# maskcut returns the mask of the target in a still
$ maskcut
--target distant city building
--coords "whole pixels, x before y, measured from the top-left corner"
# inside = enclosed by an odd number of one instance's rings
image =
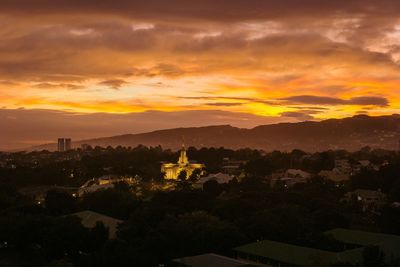
[[[371,165],[371,162],[368,160],[359,160],[358,163],[362,168],[366,168]]]
[[[345,200],[348,201],[356,200],[362,204],[363,208],[364,211],[368,209],[374,209],[374,208],[382,206],[386,202],[387,196],[380,190],[373,190],[359,189],[354,190],[356,191],[349,192],[345,194]]]
[[[228,174],[237,175],[241,173],[245,164],[248,162],[244,160],[232,160],[228,158],[224,158],[223,161],[222,169],[224,173]]]
[[[342,173],[351,173],[352,170],[351,165],[348,160],[344,159],[339,159],[341,160],[335,160],[335,169]]]
[[[194,170],[198,169],[201,171],[200,175],[204,174],[204,170],[205,166],[204,164],[195,163],[191,163],[188,159],[185,148],[186,147],[182,146],[179,159],[177,163],[163,163],[161,166],[161,172],[165,173],[165,179],[171,179],[176,180],[181,172],[185,171],[187,176],[186,178],[190,177]]]
[[[67,151],[72,149],[72,143],[71,138],[58,138],[58,145],[57,147],[59,152],[62,152]]]
[[[65,151],[65,139],[63,138],[58,138],[58,151],[61,152]]]
[[[290,187],[296,184],[301,183],[305,183],[310,179],[311,175],[311,174],[302,170],[296,169],[287,169],[289,170],[273,173],[271,176],[270,182],[271,186],[274,186],[277,182],[281,182],[285,187]]]
[[[400,152],[400,139],[399,137],[398,144],[397,151]]]
[[[322,170],[317,174],[320,176],[324,178],[332,181],[336,183],[337,184],[341,184],[350,179],[350,174],[341,172],[337,169],[335,168],[332,170]]]
[[[66,138],[64,143],[65,145],[65,151],[71,150],[72,147],[71,138]]]

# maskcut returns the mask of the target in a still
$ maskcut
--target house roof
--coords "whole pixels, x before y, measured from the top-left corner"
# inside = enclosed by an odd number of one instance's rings
[[[308,178],[310,177],[310,173],[304,171],[299,169],[289,169],[285,172],[290,175],[299,176],[303,178]]]
[[[122,220],[121,220],[108,216],[98,213],[92,211],[86,210],[87,211],[83,211],[71,214],[72,216],[76,216],[82,219],[81,220],[82,225],[88,228],[93,228],[96,224],[98,222],[102,222],[109,230],[109,234],[110,238],[114,238],[117,230],[118,224],[122,223]]]
[[[229,267],[262,266],[266,266],[264,265],[253,265],[241,260],[238,260],[231,258],[219,255],[218,254],[208,253],[209,254],[204,254],[195,256],[176,259],[172,260],[176,263],[182,264],[182,265],[190,267],[205,267],[203,266],[212,267]]]
[[[331,230],[324,233],[330,235],[337,240],[346,243],[353,244],[365,246],[374,246],[372,245],[378,246],[384,251],[386,255],[390,255],[400,259],[400,236],[378,233],[353,230],[339,228],[337,229]]]
[[[344,173],[333,170],[323,170],[318,173],[318,174],[323,177],[327,178],[335,182],[341,182],[347,180],[349,180],[350,177],[349,174]]]
[[[317,262],[328,264],[343,261],[348,261],[353,263],[360,262],[362,257],[362,249],[355,249],[342,252],[334,252],[299,246],[283,243],[267,240],[257,242],[238,247],[234,249],[235,251],[264,258],[295,265],[304,266],[311,266]]]
[[[212,180],[216,180],[219,184],[228,183],[231,179],[232,181],[232,177],[231,177],[227,174],[219,173],[215,173],[217,174],[211,174],[208,176],[200,178],[197,182],[198,184],[202,184],[207,183],[205,182]]]
[[[101,189],[105,189],[114,188],[114,184],[110,183],[106,183],[108,184],[97,184],[91,185],[87,187],[81,187],[79,190],[79,194],[89,193],[94,192]]]
[[[394,240],[400,242],[400,238],[399,236],[377,233],[360,231],[338,228],[325,232],[325,234],[332,235],[335,239],[346,243],[353,244],[361,245],[363,246],[374,245],[383,241]]]
[[[346,197],[347,195],[348,197],[354,195],[360,196],[363,198],[385,198],[386,196],[386,194],[385,194],[378,190],[378,191],[373,190],[359,189],[354,190],[356,191],[346,193]]]

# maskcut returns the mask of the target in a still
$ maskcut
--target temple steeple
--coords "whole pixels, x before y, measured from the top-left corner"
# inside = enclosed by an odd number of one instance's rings
[[[180,154],[180,156],[178,162],[179,165],[187,165],[189,162],[188,158],[186,154],[186,150],[184,145],[183,143],[182,148]]]
[[[178,160],[177,163],[163,163],[161,166],[161,172],[165,173],[165,179],[177,180],[181,172],[184,171],[186,172],[186,179],[188,179],[193,172],[194,170],[199,169],[202,176],[204,173],[205,166],[204,164],[196,163],[190,163],[188,158],[187,155],[184,142],[180,151],[180,155]]]

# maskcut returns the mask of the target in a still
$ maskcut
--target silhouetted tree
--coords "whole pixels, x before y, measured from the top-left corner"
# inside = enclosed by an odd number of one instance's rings
[[[379,247],[375,246],[370,246],[372,247],[368,247],[364,248],[363,255],[363,266],[366,267],[385,267],[385,256],[383,252],[381,251]]]
[[[203,188],[204,192],[205,192],[212,195],[213,196],[218,196],[223,190],[222,186],[215,180],[211,179],[203,184]]]
[[[194,182],[196,182],[200,177],[201,173],[201,169],[195,169],[191,174],[189,177],[189,181]]]
[[[60,215],[70,213],[74,211],[76,206],[76,199],[69,193],[63,191],[51,190],[46,193],[47,194],[45,198],[45,206],[49,213],[55,215]]]
[[[179,174],[177,178],[179,182],[180,181],[186,181],[187,177],[187,172],[184,170],[182,170]]]

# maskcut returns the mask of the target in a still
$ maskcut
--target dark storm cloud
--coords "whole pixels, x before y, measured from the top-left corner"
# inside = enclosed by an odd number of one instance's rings
[[[34,1],[28,0],[3,0],[1,4],[1,9],[7,12],[37,14],[99,13],[106,14],[117,14],[135,18],[151,18],[155,19],[164,18],[177,18],[175,19],[188,18],[203,19],[221,21],[267,19],[279,16],[320,16],[348,14],[363,14],[378,13],[386,16],[396,14],[400,6],[399,0],[337,0],[333,1],[305,0],[301,1],[293,0],[270,1],[260,0],[171,0],[167,1],[163,0],[146,0],[148,1],[130,0],[111,1],[105,0],[38,0]]]
[[[120,88],[122,86],[128,83],[124,80],[120,79],[114,79],[110,80],[106,80],[99,83],[97,84],[102,86],[106,86],[108,87],[116,90]]]
[[[216,102],[212,103],[205,103],[205,105],[210,106],[226,106],[224,107],[238,106],[243,105],[243,103],[231,102]]]
[[[331,97],[320,96],[306,95],[300,95],[298,96],[294,96],[278,99],[285,101],[282,103],[289,104],[301,104],[324,105],[365,105],[380,106],[385,107],[383,106],[388,106],[389,102],[386,98],[382,97],[366,96],[354,97],[348,100],[339,98]]]
[[[235,106],[242,105],[246,103],[259,103],[269,105],[280,105],[280,103],[279,102],[262,99],[258,98],[240,97],[235,97],[215,96],[207,96],[191,97],[179,96],[178,99],[202,100],[213,100],[218,101],[222,100],[229,101],[242,101],[240,102],[227,102],[229,103],[224,102],[206,103],[206,105],[223,106]]]
[[[194,97],[188,96],[179,96],[175,98],[185,99],[200,100],[237,100],[248,101],[252,101],[256,100],[255,98],[239,97],[234,97],[216,96],[192,96]]]
[[[344,104],[347,102],[344,100],[339,98],[329,97],[318,96],[306,95],[301,95],[299,96],[292,96],[279,99],[286,101],[290,104],[290,103],[295,104],[306,104],[325,105],[339,105]]]
[[[359,97],[354,97],[347,101],[354,105],[369,105],[380,106],[384,107],[389,105],[389,103],[388,99],[381,97],[373,97],[363,96]]]
[[[318,112],[322,112],[329,109],[330,108],[325,107],[309,106],[296,106],[296,108],[304,110],[308,110]]]
[[[83,86],[78,84],[62,83],[51,83],[45,82],[47,83],[39,83],[33,86],[33,87],[38,88],[44,89],[61,88],[66,88],[70,90],[76,90],[85,88]]]
[[[369,51],[357,46],[335,42],[317,33],[293,33],[287,28],[284,32],[249,40],[247,31],[233,32],[228,31],[220,35],[194,39],[195,33],[199,30],[188,21],[187,27],[172,25],[158,25],[141,30],[134,30],[131,22],[116,20],[75,23],[66,18],[64,23],[53,23],[24,29],[20,34],[3,36],[0,45],[0,78],[9,79],[35,79],[55,81],[69,77],[69,81],[80,81],[90,78],[99,78],[116,79],[115,76],[129,75],[152,77],[156,76],[177,77],[189,74],[215,73],[226,70],[252,70],[279,71],[285,64],[263,65],[268,59],[277,58],[285,62],[290,60],[290,64],[302,64],[305,57],[314,60],[326,60],[329,64],[378,65],[397,70],[399,67],[390,54]],[[130,58],[136,55],[146,55],[148,60],[153,59],[158,52],[165,57],[182,56],[190,63],[190,68],[180,66],[185,62],[170,60],[155,63],[150,67],[144,67]],[[302,76],[291,74],[272,80],[272,83],[286,83]],[[239,53],[240,58],[230,57],[231,53]],[[194,56],[200,60],[192,60]],[[114,64],[117,59],[120,64]],[[60,65],[60,58],[64,59]],[[114,59],[116,55],[121,58]],[[312,67],[312,63],[307,64]]]
[[[229,97],[220,96],[208,97],[177,97],[185,99],[210,100],[233,100],[244,101],[244,103],[260,103],[273,106],[280,105],[286,106],[303,104],[310,105],[345,105],[376,106],[385,107],[389,105],[388,99],[384,97],[369,96],[365,96],[355,97],[349,99],[345,99],[334,97],[319,96],[309,95],[301,95],[297,96],[292,96],[283,98],[266,100],[265,99],[255,98]],[[316,113],[327,109],[323,107],[303,107],[304,110],[309,111],[309,115],[312,111]],[[231,105],[228,103],[218,102],[214,105],[222,105],[227,104],[226,106]],[[207,103],[208,106],[211,103]]]
[[[354,106],[361,110],[363,106],[375,113],[391,112],[399,106],[396,94],[399,87],[400,55],[398,31],[400,0],[338,0],[332,1],[310,0],[283,0],[279,1],[257,0],[118,0],[0,0],[0,99],[5,107],[48,107],[81,111],[131,112],[155,109],[159,110],[206,109],[213,106],[230,111],[229,106],[241,105],[240,110],[261,115],[269,108],[259,104],[275,106],[270,112],[284,112],[278,120],[319,118],[330,116],[346,116],[354,111]],[[144,121],[135,121],[141,128],[146,121],[160,128],[181,123],[196,123],[202,115],[211,122],[227,123],[220,118],[230,121],[237,113],[179,111],[175,113],[140,113]],[[89,125],[89,119],[103,119],[111,124],[111,117],[117,121],[121,118],[119,133],[124,132],[123,123],[132,124],[128,115],[97,115],[93,117],[67,115],[79,121],[75,129]],[[106,101],[87,101],[93,99],[108,99],[107,90],[90,90],[99,85],[117,89],[126,83],[146,86],[145,90],[135,86],[122,91],[113,91],[117,100],[114,104]],[[144,93],[143,105],[133,107],[125,102],[125,91],[135,94],[137,89]],[[108,134],[108,128],[93,127],[87,132]],[[237,119],[260,121],[265,119],[247,114]],[[51,119],[53,115],[45,112],[35,116]],[[39,126],[48,122],[35,121]],[[65,95],[71,96],[65,101]]]

